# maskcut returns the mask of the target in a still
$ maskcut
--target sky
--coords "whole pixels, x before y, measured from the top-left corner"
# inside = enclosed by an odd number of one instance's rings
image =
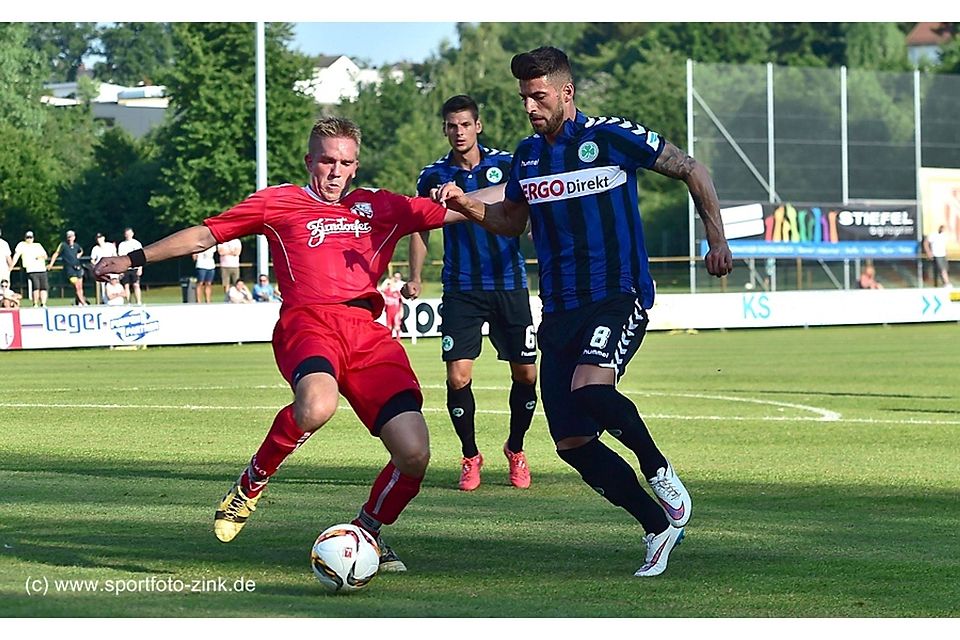
[[[297,22],[293,47],[309,55],[346,55],[355,61],[365,60],[375,67],[403,60],[414,62],[421,62],[431,55],[436,54],[443,39],[455,47],[458,43],[455,22],[358,22],[354,23],[332,22]]]

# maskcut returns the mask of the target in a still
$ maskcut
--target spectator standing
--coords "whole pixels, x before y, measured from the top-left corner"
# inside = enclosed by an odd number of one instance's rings
[[[227,293],[232,286],[240,280],[240,257],[242,250],[242,242],[238,239],[234,239],[217,245],[217,250],[219,257],[221,276],[224,292]]]
[[[933,261],[934,277],[934,282],[935,286],[939,284],[943,286],[951,286],[948,271],[947,246],[948,242],[948,238],[945,225],[940,225],[937,232],[929,234],[925,237],[923,245],[926,256]]]
[[[91,251],[91,266],[95,266],[103,257],[115,257],[117,254],[117,249],[115,244],[107,241],[103,233],[98,232],[95,237],[95,244]],[[108,300],[105,292],[106,282],[95,281],[97,286],[97,301],[105,304]]]
[[[32,294],[33,306],[46,306],[48,295],[48,278],[46,265],[47,253],[40,243],[34,241],[34,233],[29,230],[25,233],[24,240],[17,244],[11,267],[19,260],[28,276],[32,287]]]
[[[253,297],[256,302],[273,302],[275,301],[282,302],[279,292],[270,284],[268,276],[264,274],[259,275],[258,283],[253,288]]]
[[[216,247],[210,247],[203,251],[193,254],[193,258],[196,264],[196,275],[197,279],[196,294],[196,300],[199,304],[204,301],[208,304],[212,302],[212,283],[216,266],[214,255],[216,252]]]
[[[12,266],[13,268],[12,253],[9,244],[0,237],[0,280],[6,280],[9,284]],[[2,231],[0,231],[0,236],[2,236]]]
[[[52,269],[58,257],[62,257],[64,278],[74,287],[74,304],[87,307],[88,303],[85,298],[83,288],[83,271],[80,259],[83,255],[83,249],[76,241],[76,233],[72,230],[67,230],[65,236],[65,240],[60,243],[50,258],[47,270]]]
[[[121,283],[125,285],[128,301],[131,297],[131,291],[136,300],[136,305],[142,305],[142,298],[140,281],[143,270],[141,265],[136,267],[132,267],[121,277]],[[128,226],[124,231],[124,240],[119,243],[117,250],[118,256],[125,256],[134,251],[142,250],[143,246],[139,241],[134,238],[134,231]]]

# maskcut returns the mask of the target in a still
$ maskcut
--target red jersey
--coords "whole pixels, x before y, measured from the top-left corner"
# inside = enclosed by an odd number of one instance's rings
[[[426,198],[405,196],[382,190],[356,188],[334,204],[323,201],[310,188],[287,184],[263,189],[222,214],[203,220],[219,243],[251,234],[266,234],[273,259],[279,289],[283,292],[283,308],[339,303],[360,298],[369,299],[374,308],[374,317],[379,316],[383,308],[383,299],[376,286],[386,270],[399,240],[410,233],[442,227],[446,208]]]
[[[395,307],[401,305],[401,289],[394,286],[392,282],[385,287],[381,291],[383,297],[387,306]]]

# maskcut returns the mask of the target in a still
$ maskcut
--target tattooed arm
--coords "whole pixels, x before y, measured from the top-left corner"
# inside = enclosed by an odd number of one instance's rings
[[[665,146],[653,167],[654,172],[685,182],[688,188],[696,208],[705,228],[709,250],[705,258],[705,265],[709,274],[719,277],[729,274],[733,267],[732,256],[725,237],[721,219],[718,197],[712,180],[706,167],[669,142],[665,142]]]

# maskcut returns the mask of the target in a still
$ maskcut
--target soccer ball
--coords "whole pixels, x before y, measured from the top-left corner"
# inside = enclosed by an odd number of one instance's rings
[[[328,528],[319,535],[311,549],[311,567],[317,579],[327,590],[337,593],[349,593],[363,589],[375,576],[379,568],[380,549],[376,541],[366,530],[351,524],[339,524]]]

